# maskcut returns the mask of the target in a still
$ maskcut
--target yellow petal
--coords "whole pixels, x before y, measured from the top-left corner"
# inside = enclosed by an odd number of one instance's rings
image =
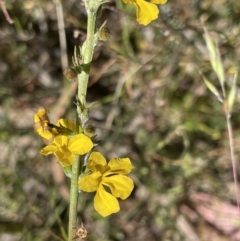
[[[128,4],[132,4],[136,2],[136,0],[123,0],[124,3]]]
[[[48,120],[49,121],[47,114],[50,112],[48,109],[43,108],[39,108],[39,109],[35,115],[34,116],[34,123],[44,120]]]
[[[97,212],[104,217],[105,217],[113,213],[115,213],[119,211],[120,209],[119,204],[116,198],[107,192],[105,190],[102,186],[100,186],[94,198],[94,207]]]
[[[83,134],[78,134],[71,138],[70,138],[68,146],[69,150],[74,154],[79,155],[83,155],[87,153],[93,148],[93,144],[90,138],[86,136]]]
[[[102,178],[102,184],[108,186],[111,190],[111,194],[112,192],[113,196],[118,197],[122,199],[126,199],[131,193],[134,187],[133,181],[129,177],[122,175],[114,175],[114,176]]]
[[[59,148],[63,146],[67,146],[68,145],[68,141],[69,141],[68,137],[61,135],[54,138],[54,143],[58,148],[59,146]]]
[[[52,154],[57,151],[58,147],[54,144],[49,144],[51,145],[48,145],[42,149],[41,148],[40,154],[44,155],[48,155]]]
[[[39,135],[43,138],[47,140],[49,140],[53,138],[53,134],[43,126],[41,126],[36,129],[35,127],[35,130],[37,133]],[[36,127],[36,124],[35,125]]]
[[[58,149],[64,146],[66,146],[67,142],[68,142],[68,138],[64,136],[59,136],[54,139],[53,143],[52,143],[48,145],[39,152],[43,155],[47,155],[55,153]]]
[[[137,8],[136,15],[137,13],[137,20],[140,24],[147,25],[152,21],[158,18],[159,11],[157,6],[155,4],[148,2],[147,2],[143,0],[136,0],[135,3],[135,4]]]
[[[64,146],[60,148],[54,153],[57,158],[58,159],[60,164],[64,167],[66,167],[72,165],[75,160],[75,155],[70,152],[67,148],[68,147]]]
[[[92,192],[97,190],[99,186],[101,180],[101,176],[102,176],[100,172],[97,172],[93,173],[89,175],[85,176],[80,179],[78,183],[79,189],[80,189],[86,192]]]
[[[90,156],[88,161],[87,168],[93,171],[97,171],[99,170],[99,166],[106,166],[107,164],[106,160],[103,155],[99,152],[92,152]]]
[[[134,167],[131,163],[130,159],[128,158],[114,158],[109,161],[108,165],[110,169],[106,174],[106,175],[111,174],[128,174]]]
[[[166,0],[151,0],[152,3],[157,4],[164,4],[168,1]]]
[[[49,132],[49,126],[48,128],[49,119],[47,115],[49,112],[50,111],[44,108],[40,108],[34,116],[34,129],[38,134],[39,135],[43,138],[47,140],[49,140],[53,138],[53,136],[51,132]]]
[[[73,131],[75,131],[75,128],[76,126],[74,122],[70,120],[66,119],[62,119],[58,120],[58,121],[56,125],[60,127],[61,126],[69,129]]]

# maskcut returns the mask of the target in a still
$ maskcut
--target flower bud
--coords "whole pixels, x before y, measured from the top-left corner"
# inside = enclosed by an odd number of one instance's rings
[[[104,41],[104,42],[108,40],[110,38],[111,34],[110,30],[108,29],[110,28],[104,27],[103,27],[99,29],[99,35],[98,33],[99,39],[99,40]]]
[[[83,131],[85,135],[91,138],[91,137],[95,136],[95,129],[96,129],[93,125],[89,124],[88,124],[85,126]]]
[[[66,78],[71,82],[76,81],[77,79],[78,74],[76,70],[73,68],[69,68],[65,69],[63,73]]]

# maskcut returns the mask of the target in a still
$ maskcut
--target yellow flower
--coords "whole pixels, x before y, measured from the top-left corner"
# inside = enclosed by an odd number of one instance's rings
[[[50,113],[50,111],[49,110],[44,108],[40,108],[34,116],[34,130],[48,143],[52,142],[53,138],[61,134],[68,134],[75,131],[75,124],[74,122],[70,120],[62,119],[58,120],[57,124],[55,125],[51,124],[49,120],[48,113]]]
[[[147,25],[152,21],[158,18],[159,10],[157,6],[154,4],[164,4],[168,1],[166,0],[151,0],[151,2],[149,2],[142,0],[123,0],[124,3],[129,4],[133,4],[136,6],[136,10],[137,20],[140,24]]]
[[[126,199],[130,195],[132,191],[134,186],[133,181],[128,177],[124,175],[127,174],[134,168],[131,163],[129,158],[116,158],[112,159],[107,163],[105,158],[98,152],[94,152],[90,155],[87,167],[87,169],[91,170],[91,174],[83,176],[78,183],[80,189],[86,192],[92,192],[96,191],[96,194],[94,198],[94,207],[98,213],[105,217],[120,210],[118,202],[116,198]],[[108,193],[105,188],[109,189],[112,194]]]
[[[90,138],[86,136],[83,134],[79,134],[69,138],[67,136],[61,135],[55,137],[53,143],[50,144],[43,148],[40,152],[43,155],[47,155],[54,154],[57,158],[62,166],[65,167],[72,165],[75,160],[75,155],[83,155],[87,153],[93,148],[93,144]]]

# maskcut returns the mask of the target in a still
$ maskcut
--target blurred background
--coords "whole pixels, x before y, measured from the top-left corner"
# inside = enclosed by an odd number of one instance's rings
[[[124,4],[118,0],[105,4],[97,23],[98,29],[107,18],[107,26],[111,32],[111,38],[106,42],[99,42],[95,50],[87,98],[88,102],[99,101],[98,105],[91,110],[90,123],[96,125],[98,137],[101,142],[98,148],[108,159],[115,157],[129,157],[135,167],[130,176],[134,179],[135,187],[130,197],[124,201],[120,201],[121,211],[107,218],[102,218],[93,208],[93,194],[82,194],[79,203],[79,227],[82,221],[89,232],[87,240],[92,241],[199,241],[215,241],[240,240],[240,222],[233,179],[226,120],[222,105],[206,87],[198,69],[221,91],[219,81],[211,67],[203,33],[203,23],[214,40],[218,42],[226,77],[226,89],[230,89],[234,73],[238,69],[240,57],[240,5],[239,1],[227,0],[210,1],[206,0],[171,0],[165,5],[161,6],[159,19],[144,27],[136,22],[134,6]],[[76,82],[70,83],[64,79],[63,72],[64,68],[72,65],[71,60],[75,45],[81,45],[86,38],[86,13],[82,2],[74,0],[62,1],[62,6],[58,1],[8,0],[5,5],[14,23],[10,24],[0,10],[0,193],[0,241],[53,241],[62,240],[63,229],[67,229],[68,222],[69,181],[65,176],[53,157],[43,157],[38,152],[44,145],[41,138],[33,132],[33,115],[40,106],[51,109],[50,119],[53,123],[61,117],[75,119],[75,96],[77,88]],[[239,162],[240,130],[240,97],[238,94],[231,118],[238,175],[240,167]],[[64,36],[59,37],[60,28],[65,29],[67,52],[64,48]]]

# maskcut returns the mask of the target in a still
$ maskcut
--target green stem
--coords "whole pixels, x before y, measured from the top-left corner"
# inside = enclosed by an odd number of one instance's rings
[[[76,236],[77,224],[77,217],[78,191],[78,180],[81,158],[78,156],[72,166],[72,173],[70,191],[70,198],[69,217],[69,222],[68,237],[68,241],[72,241],[75,237]]]
[[[89,78],[90,70],[92,59],[94,47],[94,37],[95,29],[96,13],[89,11],[88,17],[87,34],[87,38],[84,44],[83,45],[82,51],[83,57],[82,55],[83,61],[83,69],[82,73],[78,75],[78,97],[81,103],[85,104],[86,100],[87,87]]]
[[[83,67],[83,71],[78,76],[78,98],[85,107],[88,82],[94,47],[95,43],[94,42],[95,24],[96,18],[96,14],[98,7],[93,6],[96,8],[91,7],[91,3],[94,5],[94,1],[96,5],[96,1],[93,0],[89,0],[87,12],[88,11],[87,39],[83,45],[82,49]],[[72,166],[72,171],[70,196],[69,219],[69,226],[68,241],[72,241],[76,235],[77,215],[78,193],[78,179],[80,172],[81,157],[77,158]],[[84,115],[84,119],[87,120],[88,118],[88,111],[80,109],[80,106],[77,106],[77,110],[78,116]]]

